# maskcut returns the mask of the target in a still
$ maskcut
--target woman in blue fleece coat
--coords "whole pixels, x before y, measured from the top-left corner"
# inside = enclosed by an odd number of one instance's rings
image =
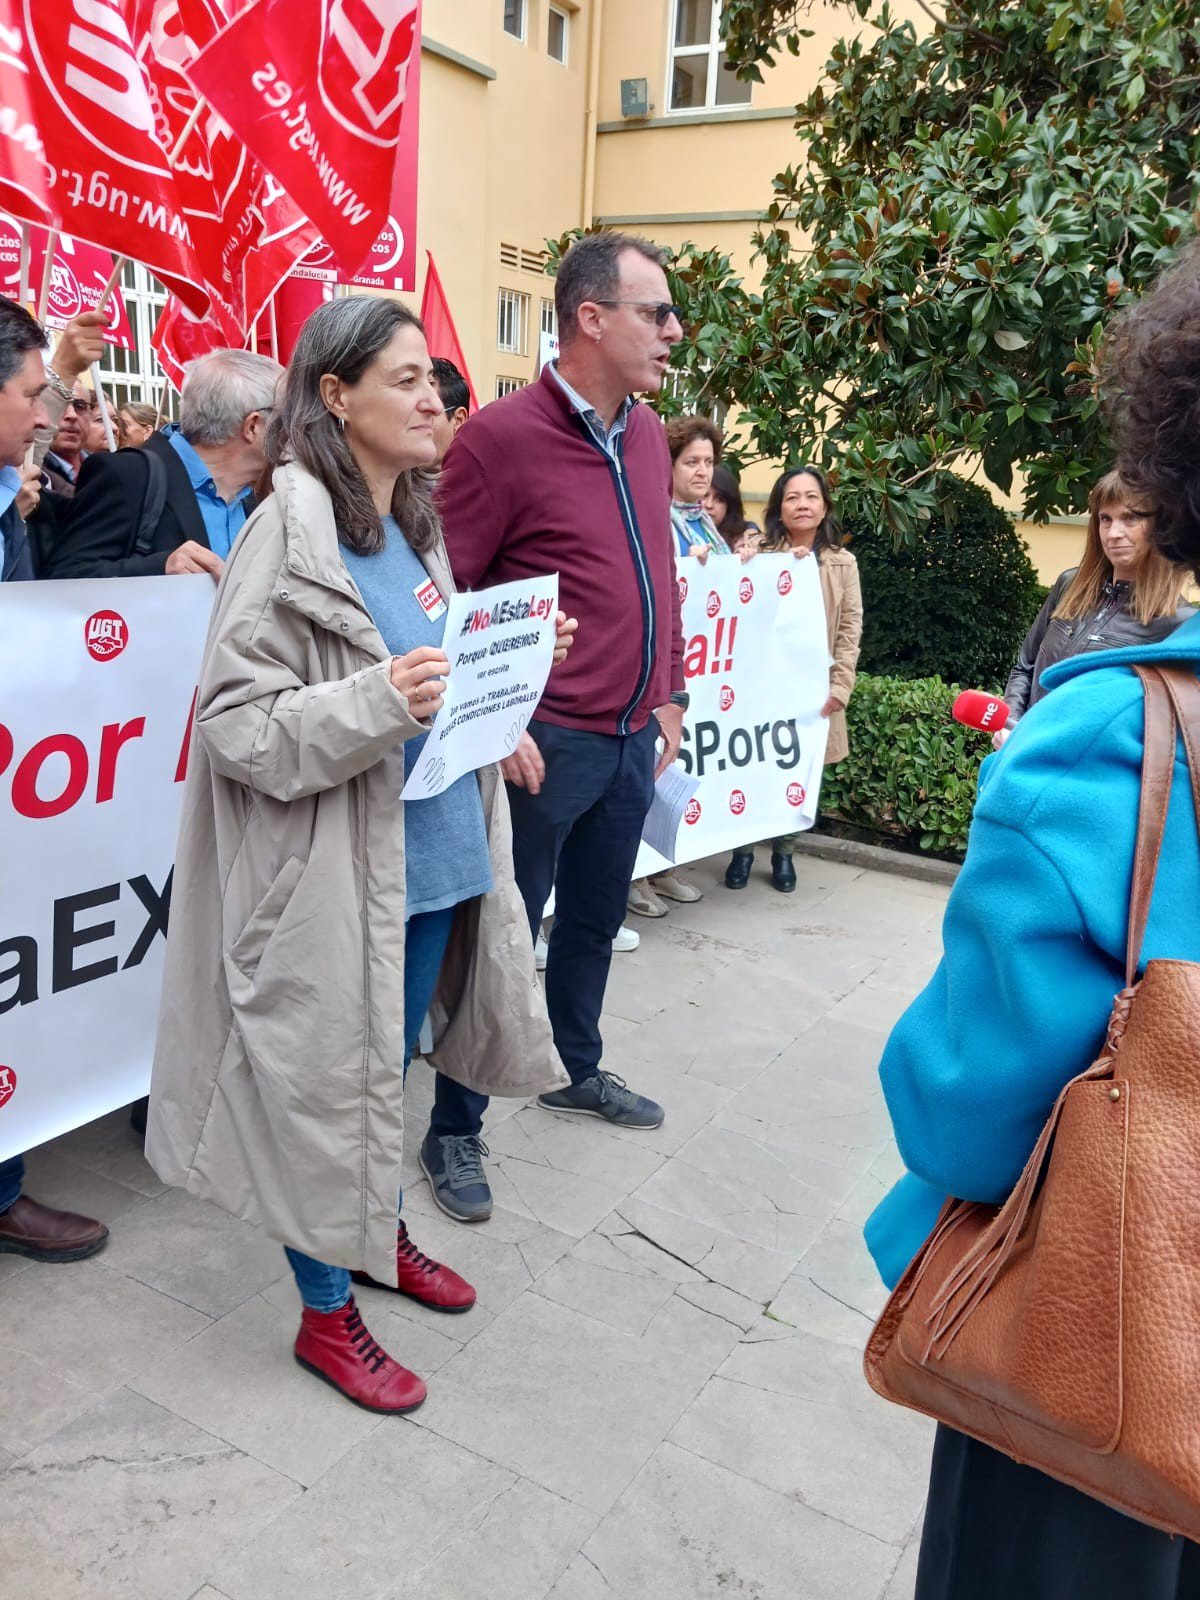
[[[1125,945],[1143,750],[1143,696],[1133,663],[1200,666],[1200,616],[1159,642],[1084,655],[1051,667],[1042,680],[1049,693],[1030,710],[1002,751],[985,762],[967,858],[946,910],[943,960],[931,982],[896,1025],[884,1053],[880,1076],[907,1172],[867,1222],[866,1239],[885,1282],[893,1286],[924,1241],[947,1195],[999,1204],[1015,1185],[1061,1087],[1099,1054],[1114,996],[1124,987]],[[1200,1596],[1200,1547],[1150,1528],[946,1427],[938,1428],[917,1586],[918,1600],[1194,1600]],[[1161,509],[1153,537],[1172,559],[1196,568],[1200,557],[1200,259],[1194,252],[1126,317],[1113,340],[1117,432],[1124,471],[1150,492]],[[1200,845],[1190,783],[1180,743],[1162,860],[1142,955],[1200,961]]]

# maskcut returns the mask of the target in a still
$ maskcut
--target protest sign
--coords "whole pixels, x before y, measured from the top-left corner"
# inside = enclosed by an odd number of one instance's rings
[[[78,314],[97,310],[114,265],[111,253],[61,234],[57,236],[45,320],[47,327],[61,329]],[[0,293],[12,300],[20,297],[20,257],[22,225],[0,213]],[[110,323],[105,335],[106,343],[127,351],[136,348],[121,290],[114,288],[105,306]],[[28,282],[35,287],[42,282],[48,233],[31,225]]]
[[[0,717],[0,1161],[146,1094],[152,1060],[182,780],[185,776],[194,687],[214,593],[211,577],[201,575],[0,585],[0,681],[6,687]]]
[[[445,700],[402,792],[404,799],[418,801],[441,793],[462,775],[512,754],[542,696],[553,659],[556,632],[558,574],[452,595],[448,605],[443,647],[450,663]]]
[[[685,718],[679,765],[700,784],[686,808],[676,842],[676,862],[686,862],[752,842],[806,829],[815,822],[828,728],[819,711],[829,694],[829,651],[817,561],[784,554],[756,556],[748,565],[728,557],[678,559],[685,651],[685,681],[692,700]],[[665,858],[644,844],[637,863],[637,876],[665,869]]]

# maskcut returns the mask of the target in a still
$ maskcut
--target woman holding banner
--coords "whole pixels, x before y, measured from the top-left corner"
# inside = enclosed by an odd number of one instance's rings
[[[799,558],[814,556],[817,560],[826,615],[830,664],[830,692],[821,712],[829,721],[825,765],[844,759],[849,750],[845,710],[855,684],[863,621],[861,589],[856,558],[842,546],[842,537],[827,479],[816,467],[807,465],[784,472],[771,491],[765,514],[766,531],[760,549],[766,552],[791,551]],[[788,894],[796,887],[793,853],[796,835],[788,835],[772,841],[772,887]],[[739,890],[747,886],[754,856],[754,845],[734,851],[725,876],[726,887]]]
[[[180,839],[146,1150],[161,1176],[266,1227],[286,1245],[303,1304],[296,1360],[361,1406],[380,1413],[411,1410],[425,1398],[425,1384],[386,1354],[366,1331],[351,1292],[352,1282],[400,1292],[438,1311],[465,1312],[476,1298],[468,1283],[416,1250],[397,1215],[405,1069],[423,1017],[432,1004],[438,1071],[485,1094],[526,1095],[562,1083],[513,874],[506,793],[496,768],[482,768],[434,798],[405,805],[399,795],[445,690],[441,619],[452,581],[424,469],[434,462],[433,422],[440,409],[421,323],[395,300],[358,295],[322,305],[303,328],[267,442],[275,490],[249,521],[226,566],[206,647]],[[561,626],[559,660],[572,628]]]

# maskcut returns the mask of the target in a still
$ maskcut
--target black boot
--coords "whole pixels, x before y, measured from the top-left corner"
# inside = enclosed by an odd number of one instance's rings
[[[725,874],[725,884],[727,888],[738,890],[743,889],[747,886],[754,857],[752,851],[734,851]]]
[[[771,858],[772,876],[772,886],[781,893],[792,893],[796,886],[796,875],[791,853],[783,854],[774,851]]]

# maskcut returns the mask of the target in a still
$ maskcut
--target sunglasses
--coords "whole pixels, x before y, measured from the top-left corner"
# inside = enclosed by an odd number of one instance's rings
[[[77,413],[93,411],[97,409],[98,401],[73,397],[66,404],[65,409],[74,409]]]
[[[672,317],[684,324],[684,308],[668,303],[638,302],[626,300],[599,300],[593,303],[606,306],[628,306],[653,312],[653,319],[657,326],[662,327]]]

